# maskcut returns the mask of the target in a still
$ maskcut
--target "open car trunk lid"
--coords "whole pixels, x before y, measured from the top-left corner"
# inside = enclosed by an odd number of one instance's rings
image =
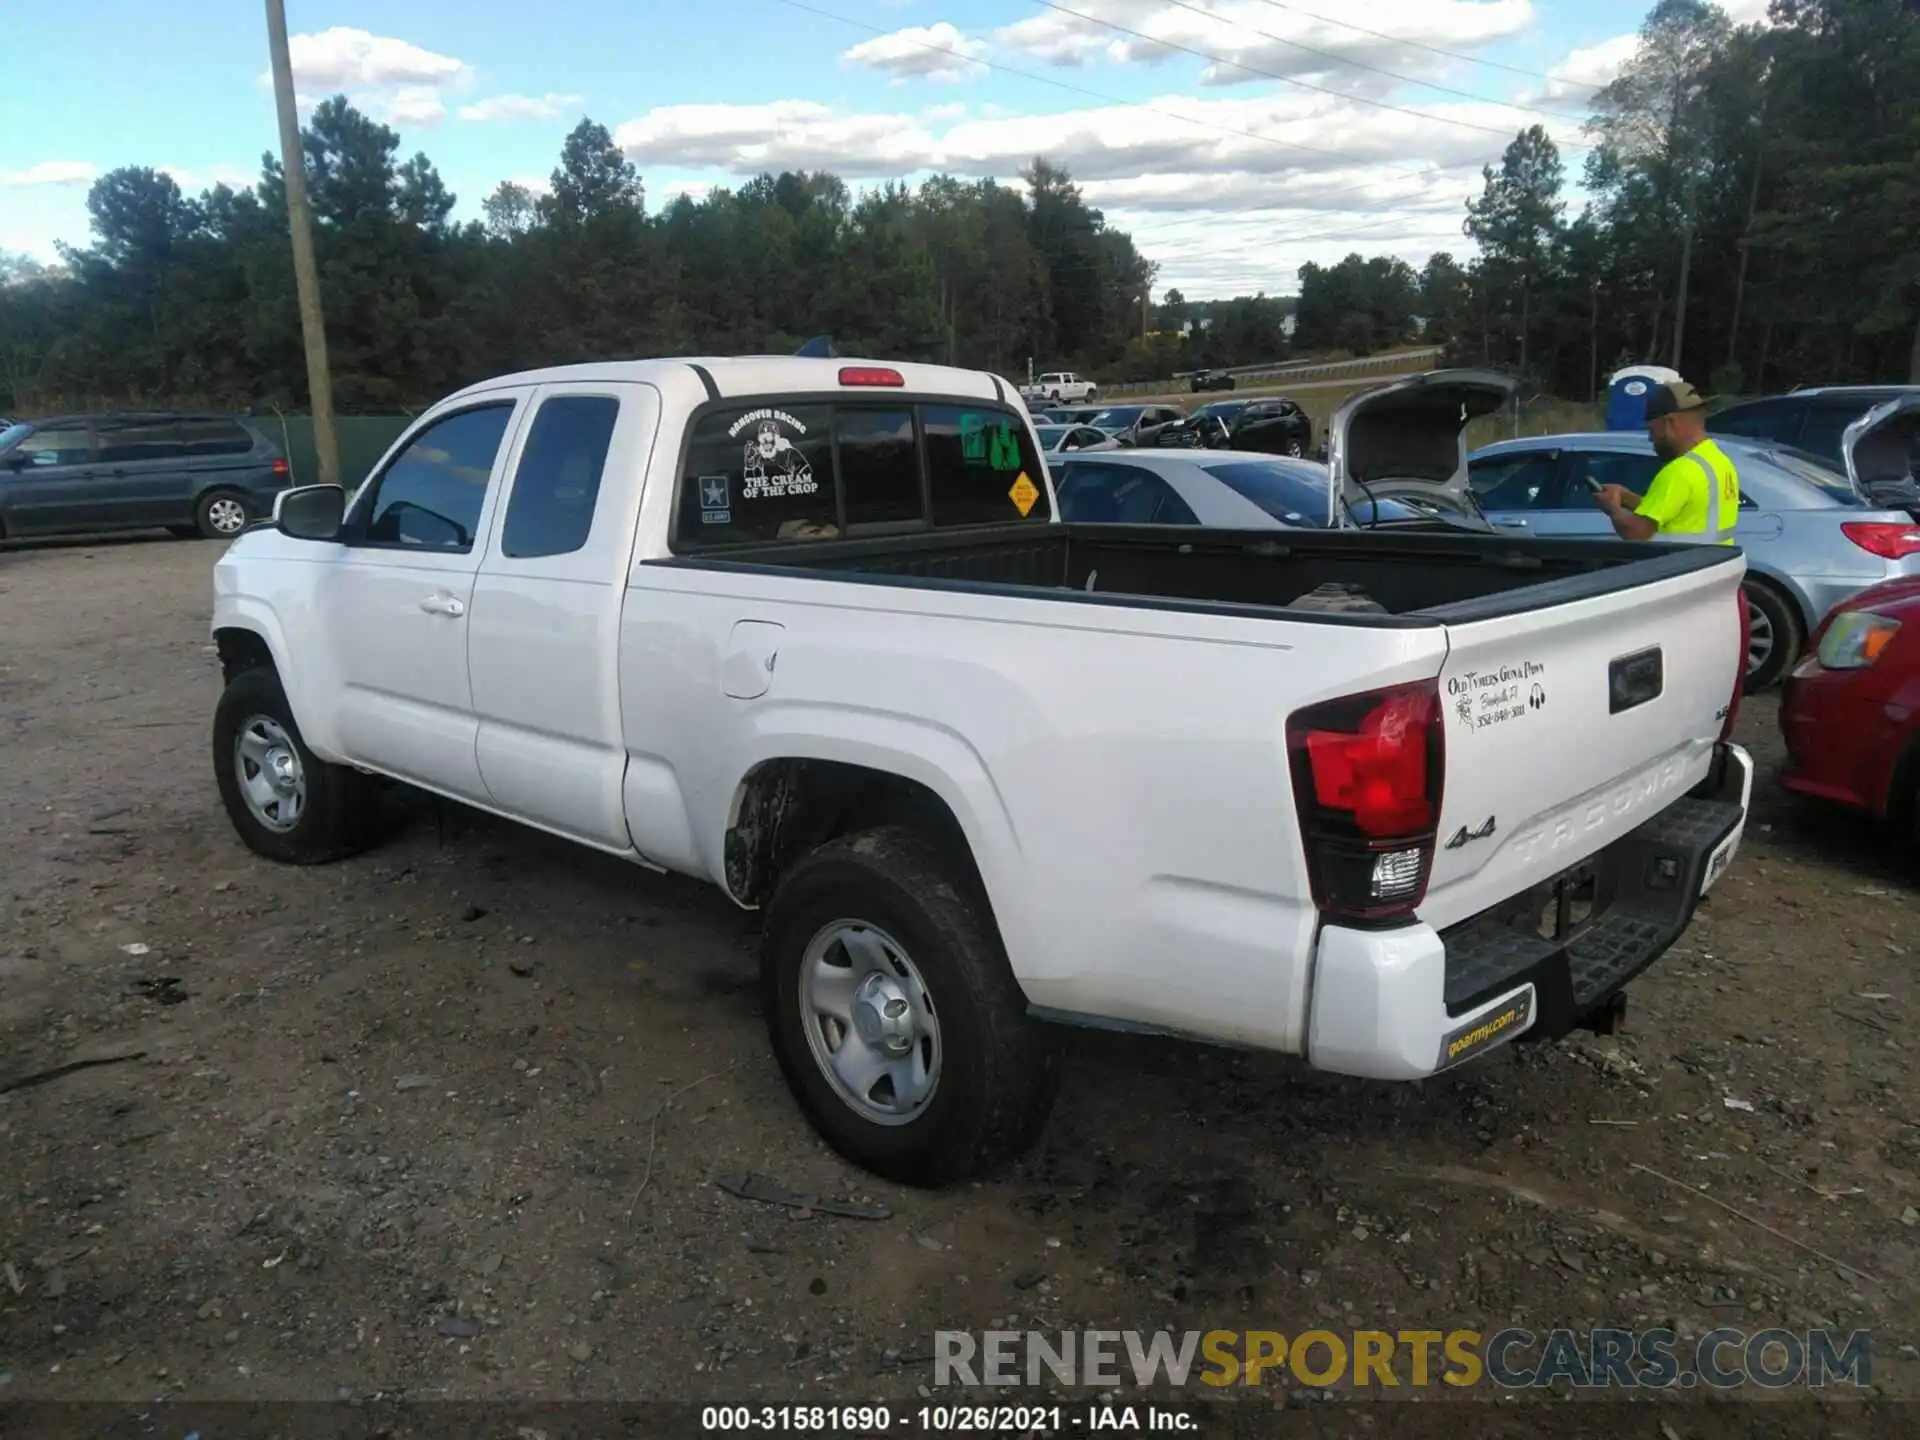
[[[1438,684],[1444,720],[1444,777],[1433,867],[1421,917],[1437,927],[1454,924],[1553,879],[1665,809],[1706,776],[1741,679],[1742,552],[1713,546],[1725,559],[1673,572],[1673,547],[1646,545],[1650,581],[1606,588],[1569,580],[1541,586],[1539,607],[1480,619],[1481,601],[1429,610],[1447,622],[1448,650]],[[1575,596],[1557,602],[1557,588]]]
[[[1469,493],[1465,428],[1473,418],[1494,412],[1509,401],[1518,386],[1514,379],[1488,370],[1448,369],[1425,372],[1363,392],[1347,400],[1329,420],[1327,443],[1331,477],[1329,526],[1351,525],[1354,513],[1369,502],[1390,497],[1432,500],[1446,511],[1474,513]]]
[[[1900,396],[1872,408],[1849,425],[1841,437],[1843,466],[1851,484],[1867,504],[1875,508],[1903,510],[1920,520],[1920,485],[1915,478],[1915,461],[1920,458],[1920,393]]]

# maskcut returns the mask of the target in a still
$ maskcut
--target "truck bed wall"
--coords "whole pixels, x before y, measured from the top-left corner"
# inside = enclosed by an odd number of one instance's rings
[[[888,536],[803,546],[757,546],[712,557],[721,564],[767,565],[937,583],[1048,588],[1106,597],[1131,596],[1229,606],[1284,607],[1327,582],[1357,586],[1394,617],[1464,607],[1531,587],[1552,586],[1556,592],[1611,589],[1611,572],[1631,562],[1679,571],[1733,556],[1701,553],[1706,547],[1654,547],[1626,542],[1558,541],[1494,536],[1348,532],[1248,532],[1138,527],[1060,525],[1039,536],[1017,527],[964,534]],[[1539,604],[1574,597],[1570,593],[1541,594]]]

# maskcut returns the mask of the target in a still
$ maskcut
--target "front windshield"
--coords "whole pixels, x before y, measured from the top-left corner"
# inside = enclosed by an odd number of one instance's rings
[[[30,432],[31,427],[22,423],[15,423],[0,430],[0,450],[4,450],[22,438]]]
[[[1090,423],[1097,428],[1106,429],[1124,428],[1134,423],[1144,412],[1145,406],[1125,406],[1106,409],[1095,415]]]

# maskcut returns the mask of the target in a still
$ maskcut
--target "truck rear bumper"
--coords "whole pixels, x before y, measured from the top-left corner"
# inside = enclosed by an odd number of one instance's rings
[[[1439,1072],[1516,1038],[1555,1039],[1606,1005],[1683,934],[1699,901],[1729,866],[1742,837],[1752,793],[1753,763],[1744,748],[1726,744],[1706,788],[1678,800],[1618,841],[1545,884],[1441,932],[1423,924],[1373,931],[1327,926],[1320,931],[1312,980],[1307,1057],[1316,1068],[1374,1079],[1417,1079]]]

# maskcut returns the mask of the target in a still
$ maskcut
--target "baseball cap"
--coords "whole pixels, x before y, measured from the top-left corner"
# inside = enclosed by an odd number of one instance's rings
[[[1649,421],[1680,412],[1704,408],[1707,402],[1692,385],[1682,379],[1654,387],[1650,392],[1645,411],[1645,418]]]

